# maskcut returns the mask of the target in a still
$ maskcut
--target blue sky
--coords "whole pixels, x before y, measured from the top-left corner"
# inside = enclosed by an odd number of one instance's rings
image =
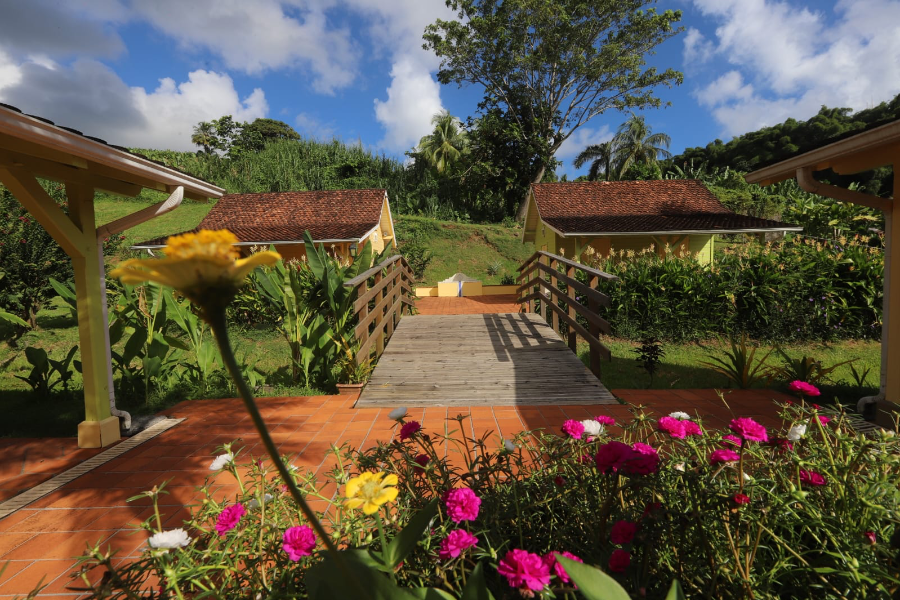
[[[263,116],[283,120],[302,133],[324,139],[335,137],[399,157],[430,129],[429,118],[442,107],[463,118],[474,113],[483,91],[475,87],[440,86],[433,77],[440,62],[421,47],[421,29],[436,18],[453,16],[441,0],[212,0],[139,2],[126,0],[0,0],[0,100],[122,145],[189,150],[192,125],[228,113],[243,121]],[[863,109],[900,94],[900,0],[660,0],[659,9],[682,9],[684,32],[661,46],[650,62],[660,68],[673,67],[686,73],[683,86],[658,91],[673,106],[645,113],[654,130],[671,134],[673,152],[794,118],[810,118],[822,104]],[[607,112],[576,131],[559,152],[566,174],[577,175],[571,160],[586,144],[606,140],[626,116]]]

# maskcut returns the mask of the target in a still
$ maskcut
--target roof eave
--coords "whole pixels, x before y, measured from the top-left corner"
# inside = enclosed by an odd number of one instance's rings
[[[691,230],[638,231],[616,232],[582,232],[560,233],[564,237],[600,237],[623,236],[660,235],[706,234],[756,233],[783,232],[797,232],[802,231],[802,227],[790,226],[780,226],[782,227],[760,228]]]

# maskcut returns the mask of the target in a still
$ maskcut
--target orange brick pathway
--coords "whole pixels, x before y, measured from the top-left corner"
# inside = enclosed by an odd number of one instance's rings
[[[456,297],[421,297],[416,299],[416,307],[420,315],[478,314],[515,313],[520,312],[520,306],[515,302],[517,297],[513,295],[495,295],[493,296]]]
[[[41,579],[47,586],[41,598],[76,598],[79,594],[68,587],[75,560],[88,543],[99,542],[114,549],[122,559],[137,556],[147,541],[145,532],[133,533],[133,526],[148,517],[150,510],[146,501],[127,503],[126,499],[167,480],[169,495],[160,497],[165,528],[178,527],[187,514],[184,506],[196,498],[196,489],[211,472],[207,469],[218,446],[237,439],[251,454],[262,454],[256,435],[238,400],[186,401],[165,412],[186,421],[0,521],[0,563],[10,561],[0,580],[0,597],[28,594]],[[389,441],[393,434],[387,408],[353,409],[354,396],[322,396],[314,397],[260,399],[259,404],[282,454],[295,454],[294,464],[322,473],[331,466],[326,454],[331,445],[347,442],[356,447],[371,447],[378,441]],[[493,432],[507,437],[526,429],[544,428],[556,432],[566,419],[584,419],[606,413],[620,421],[629,418],[628,407],[623,405],[591,406],[456,407],[410,409],[409,417],[420,421],[425,429],[443,431],[445,421],[459,414],[472,414],[465,427],[470,436]],[[661,415],[680,409],[701,416],[709,428],[724,427],[732,415],[753,416],[768,427],[781,427],[772,398],[786,398],[775,392],[753,390],[728,392],[729,411],[712,390],[612,390],[617,396]],[[238,491],[224,475],[214,493],[219,496],[232,496]],[[0,459],[21,456],[12,440],[0,450]],[[59,446],[60,440],[42,440],[43,444]]]
[[[75,438],[29,439],[0,439],[0,503],[17,494],[43,482],[100,452],[100,449],[79,449]]]

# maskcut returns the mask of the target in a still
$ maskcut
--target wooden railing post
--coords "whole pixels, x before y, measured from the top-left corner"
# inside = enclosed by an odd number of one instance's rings
[[[559,333],[559,317],[557,311],[552,311],[552,325],[554,332]],[[551,273],[550,281],[552,287],[558,289],[558,280],[556,276]],[[557,267],[555,259],[551,258],[548,263],[554,274],[556,271]],[[556,301],[550,291],[548,289],[548,302],[556,302]]]
[[[591,370],[599,380],[601,371],[601,357],[598,349],[592,346],[590,352],[590,366]],[[588,300],[588,308],[595,315],[599,313],[599,305],[592,295]],[[595,339],[599,339],[600,331],[600,327],[595,323],[589,322],[589,330],[591,334]],[[589,285],[591,289],[596,290],[599,278],[595,275],[590,275],[589,280]]]
[[[575,320],[576,318],[576,312],[573,303],[575,300],[575,288],[571,285],[567,285],[567,297],[569,300],[567,303],[567,313],[570,319]],[[568,326],[568,345],[572,352],[577,353],[577,335],[573,327]],[[575,279],[576,275],[576,271],[574,266],[569,265],[566,269],[566,274],[570,279]]]
[[[392,307],[396,299],[396,293],[395,289],[396,283],[396,276],[400,274],[395,271],[396,266],[396,262],[391,264],[391,265],[388,275],[390,282],[386,288],[386,291],[390,299],[389,304]],[[389,339],[393,334],[395,323],[395,313],[392,312],[387,323],[387,338]]]
[[[376,313],[374,320],[375,328],[374,332],[376,335],[376,355],[379,356],[383,353],[385,344],[384,332],[381,326],[384,315],[384,308],[379,308]],[[376,287],[381,281],[383,277],[380,270],[374,277]],[[376,304],[380,303],[379,301],[384,298],[384,289],[382,288],[376,296]]]
[[[369,335],[368,325],[361,327],[357,326],[356,332],[356,336],[360,349],[366,345]],[[368,302],[358,311],[358,322],[362,323],[369,313]],[[362,281],[357,288],[357,298],[363,297],[368,289],[367,281]],[[361,365],[368,357],[368,350],[363,357],[363,352],[359,352],[356,357],[356,361],[357,365]]]
[[[541,313],[544,321],[546,322],[547,320],[549,310],[548,303],[545,298],[550,295],[550,291],[543,285],[543,281],[540,277],[540,271],[535,271],[541,284],[537,287],[540,294],[541,306]],[[543,254],[537,261],[549,265],[550,261],[548,256],[545,262]]]

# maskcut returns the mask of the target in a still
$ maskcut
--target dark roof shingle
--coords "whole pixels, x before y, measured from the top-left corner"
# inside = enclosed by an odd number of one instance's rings
[[[200,229],[228,229],[243,243],[262,243],[284,241],[302,241],[304,232],[308,230],[315,241],[326,240],[360,240],[379,223],[386,194],[384,189],[346,190],[229,194],[222,197],[193,231]],[[136,248],[164,246],[167,236],[135,244]]]
[[[564,234],[587,233],[631,233],[678,231],[707,231],[782,230],[796,227],[775,221],[736,214],[724,206],[699,180],[647,180],[642,181],[588,182],[568,182],[533,184],[532,188],[541,220]]]

